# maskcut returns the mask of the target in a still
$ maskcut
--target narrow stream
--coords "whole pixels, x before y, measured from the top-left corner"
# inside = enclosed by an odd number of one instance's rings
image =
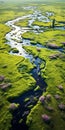
[[[46,63],[40,59],[37,57],[36,57],[34,61],[34,63],[36,66],[36,67],[32,69],[30,73],[34,78],[36,80],[36,84],[34,88],[34,89],[30,90],[27,92],[26,92],[19,97],[16,98],[12,100],[10,100],[10,102],[19,103],[20,105],[20,107],[16,110],[13,112],[13,115],[12,126],[11,130],[18,130],[19,128],[19,130],[23,129],[24,130],[28,130],[28,128],[26,124],[26,118],[30,111],[36,104],[39,98],[42,94],[42,93],[46,91],[46,87],[47,85],[44,81],[44,80],[41,76],[40,70],[40,66],[42,62]],[[39,89],[37,90],[35,90],[35,87],[36,89],[38,85],[39,87]],[[23,120],[20,124],[19,122],[22,118]],[[26,98],[28,98],[27,102],[26,100],[25,102]],[[39,72],[40,74],[38,74]]]
[[[32,64],[32,61],[34,61],[34,63],[36,66],[30,73],[34,78],[36,81],[35,89],[38,85],[40,88],[41,89],[34,91],[34,89],[31,90],[25,93],[19,97],[10,101],[10,102],[19,103],[20,105],[20,107],[16,110],[13,112],[13,115],[12,126],[11,130],[16,130],[20,129],[19,130],[23,129],[24,130],[28,130],[28,127],[26,125],[26,118],[29,113],[31,109],[37,102],[39,98],[46,89],[47,84],[44,81],[41,76],[40,69],[40,65],[43,61],[39,58],[38,57],[34,58],[33,55],[29,55],[23,48],[23,45],[29,45],[33,46],[30,44],[30,40],[24,39],[22,39],[21,35],[26,32],[29,31],[32,26],[33,21],[37,18],[40,12],[36,11],[31,15],[23,16],[14,20],[10,21],[7,22],[6,25],[11,27],[12,29],[12,31],[7,34],[6,35],[6,39],[8,40],[7,44],[8,44],[13,48],[17,48],[19,51],[20,52],[15,55],[19,55],[29,59]],[[22,27],[22,28],[15,25],[14,24],[20,20],[25,19],[27,18],[30,18],[29,23],[29,27],[25,27],[27,28]],[[20,124],[19,122],[22,118],[23,120]],[[29,100],[25,102],[25,99],[28,98]],[[10,52],[10,53],[14,54],[11,52]],[[22,40],[22,44],[21,42]],[[35,30],[35,27],[34,28]]]
[[[18,103],[20,104],[20,107],[16,110],[13,112],[13,115],[12,126],[11,130],[28,130],[28,127],[26,125],[26,118],[30,111],[37,102],[39,98],[46,89],[47,84],[44,81],[44,79],[42,79],[41,74],[40,66],[42,62],[44,65],[44,69],[46,65],[45,61],[43,61],[38,57],[34,58],[34,56],[29,54],[23,49],[23,45],[25,46],[29,45],[32,46],[34,45],[30,44],[30,40],[24,39],[20,36],[24,33],[28,31],[32,28],[35,33],[39,33],[37,31],[37,27],[39,31],[40,32],[44,30],[41,30],[39,26],[32,26],[32,24],[36,19],[48,22],[49,21],[48,17],[45,16],[42,15],[40,11],[35,11],[34,13],[29,15],[20,17],[15,19],[16,20],[9,21],[5,24],[13,29],[12,30],[12,31],[7,34],[6,33],[6,38],[8,42],[6,43],[8,44],[12,47],[10,48],[17,48],[19,51],[19,53],[12,53],[12,51],[9,53],[17,55],[22,56],[25,58],[29,59],[30,62],[34,61],[34,63],[36,67],[32,69],[32,71],[30,73],[34,78],[36,81],[35,89],[38,85],[40,88],[41,89],[34,91],[34,89],[31,90],[25,93],[19,97],[15,99],[11,100],[11,102]],[[14,24],[20,20],[27,19],[25,18],[29,18],[29,23],[28,27],[19,27]],[[43,48],[45,47],[39,44],[38,44],[34,46],[38,47]],[[47,12],[47,16],[52,15],[54,14]],[[20,124],[19,122],[22,118],[22,122]],[[25,101],[26,98],[30,99],[27,101]]]

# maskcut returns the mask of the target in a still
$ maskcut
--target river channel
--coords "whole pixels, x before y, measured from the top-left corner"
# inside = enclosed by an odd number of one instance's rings
[[[32,29],[35,33],[42,32],[44,31],[38,26],[32,26],[32,24],[37,18],[38,20],[41,19],[43,21],[48,22],[51,20],[46,17],[54,14],[47,12],[47,16],[43,16],[40,11],[34,11],[34,13],[29,15],[24,16],[16,18],[16,19],[9,21],[5,24],[10,27],[11,27],[12,31],[7,34],[6,33],[7,45],[8,43],[11,47],[12,48],[18,48],[16,49],[20,52],[16,53],[13,53],[11,50],[10,54],[22,56],[25,58],[29,59],[30,62],[34,61],[35,66],[36,66],[31,72],[31,73],[33,77],[36,81],[36,85],[35,87],[39,86],[40,88],[40,90],[34,91],[34,89],[29,91],[25,93],[19,97],[15,99],[14,99],[10,102],[19,103],[20,105],[20,107],[16,110],[13,112],[13,115],[12,126],[11,130],[19,130],[17,129],[22,130],[20,129],[24,130],[28,130],[28,128],[26,124],[26,118],[30,111],[36,104],[39,98],[42,94],[42,93],[46,91],[47,84],[45,82],[43,78],[42,80],[40,66],[42,62],[44,65],[44,69],[46,65],[46,62],[41,60],[39,57],[33,58],[35,57],[31,54],[28,54],[23,47],[23,45],[26,46],[34,46],[30,44],[30,40],[26,39],[24,39],[22,38],[22,34],[26,32],[31,31],[31,27]],[[15,23],[21,20],[25,19],[28,18],[29,18],[28,23],[28,27],[20,27],[15,25]],[[44,48],[45,47],[39,44],[35,45],[35,46],[40,48]],[[24,100],[27,98],[29,98],[29,101],[24,102]],[[19,121],[20,120],[23,119],[23,120],[20,124]],[[36,98],[37,100],[34,99]],[[60,49],[59,51],[61,51]],[[29,107],[30,106],[32,107]]]

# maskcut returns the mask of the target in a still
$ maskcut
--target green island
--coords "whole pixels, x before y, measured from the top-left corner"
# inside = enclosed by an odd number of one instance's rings
[[[11,1],[5,0],[0,0],[0,130],[65,130],[65,0],[55,0],[54,2],[50,0],[37,0],[39,1],[34,0],[30,1],[31,0],[25,0],[25,2],[21,0],[20,1],[10,0]]]

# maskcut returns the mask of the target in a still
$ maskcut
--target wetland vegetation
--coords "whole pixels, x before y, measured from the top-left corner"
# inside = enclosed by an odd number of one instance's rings
[[[6,0],[0,0],[0,129],[3,130],[58,130],[65,130],[65,1],[55,0],[55,2],[53,2],[41,0],[36,1],[34,0],[32,2],[29,0],[16,2],[11,0],[10,1]]]

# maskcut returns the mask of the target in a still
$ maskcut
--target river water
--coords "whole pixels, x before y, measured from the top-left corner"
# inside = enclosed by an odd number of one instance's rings
[[[19,53],[12,53],[12,50],[10,53],[14,55],[24,56],[22,57],[29,59],[30,62],[34,61],[35,66],[36,66],[31,72],[31,73],[33,77],[36,81],[36,83],[35,87],[39,86],[40,88],[40,90],[34,91],[34,89],[31,90],[25,93],[19,97],[15,99],[11,100],[11,102],[19,103],[20,105],[20,107],[16,110],[13,112],[13,115],[12,126],[11,130],[16,130],[20,129],[19,130],[23,129],[24,130],[28,130],[28,128],[26,124],[26,118],[29,113],[31,109],[37,102],[39,98],[42,94],[42,93],[46,91],[46,87],[47,85],[44,81],[44,79],[42,79],[41,74],[40,66],[42,62],[44,64],[44,68],[46,64],[44,60],[43,62],[39,57],[33,58],[35,57],[31,54],[28,54],[25,50],[24,48],[23,50],[23,45],[28,46],[33,46],[30,44],[30,40],[26,39],[24,39],[22,38],[22,34],[31,30],[32,27],[32,29],[35,33],[42,32],[44,31],[38,26],[32,26],[32,24],[37,18],[39,21],[48,22],[50,21],[48,17],[49,16],[53,15],[53,13],[46,12],[47,16],[43,16],[40,11],[34,11],[34,13],[29,15],[24,16],[16,18],[16,19],[9,21],[5,24],[10,27],[11,27],[12,31],[7,34],[6,33],[7,45],[8,43],[11,47],[12,48],[17,48],[18,51],[19,49]],[[21,20],[26,19],[26,18],[30,19],[28,21],[28,27],[20,27],[15,25],[15,23]],[[44,48],[45,47],[39,44],[35,45],[35,46],[40,48]],[[29,101],[25,102],[23,101],[27,98],[29,98]],[[20,123],[18,122],[22,119],[23,119],[22,123]],[[34,98],[34,97],[37,99],[36,101]],[[30,104],[31,106],[29,109]]]

